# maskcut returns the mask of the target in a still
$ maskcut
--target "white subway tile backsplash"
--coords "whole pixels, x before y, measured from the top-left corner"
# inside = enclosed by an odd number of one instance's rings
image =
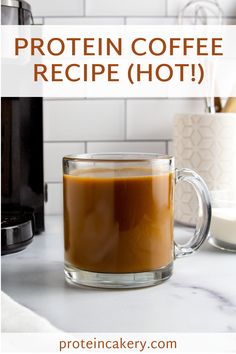
[[[30,3],[32,10],[33,16],[80,16],[84,14],[83,0],[30,0],[26,0]]]
[[[167,15],[170,16],[177,16],[180,10],[181,9],[182,9],[184,5],[186,5],[188,1],[184,0],[167,0]],[[236,16],[236,1],[234,0],[218,0],[218,2],[223,11],[225,16]],[[192,15],[192,13],[189,13],[189,15]]]
[[[152,152],[164,154],[166,153],[166,147],[165,142],[131,142],[125,141],[127,142],[89,142],[87,146],[87,151],[90,153],[98,153],[109,152],[107,153],[116,152]]]
[[[165,15],[166,7],[166,0],[147,0],[143,1],[139,0],[121,0],[117,1],[111,0],[86,0],[86,15],[101,16],[161,16]]]
[[[41,17],[34,17],[34,24],[36,25],[40,25],[44,24],[44,19]]]
[[[44,143],[44,177],[46,182],[62,182],[62,175],[63,177],[62,168],[62,160],[63,156],[71,154],[79,154],[85,152],[85,143]]]
[[[172,135],[172,124],[173,118],[176,113],[195,113],[204,112],[204,100],[178,99],[148,99],[146,100],[128,100],[127,105],[127,138],[131,140],[143,139],[145,140],[152,139],[156,140],[165,139],[171,139]]]
[[[62,214],[63,210],[63,188],[62,183],[48,183],[48,200],[45,204],[45,214],[49,215],[58,214]]]
[[[95,140],[118,140],[124,138],[124,130],[125,126],[124,121],[124,100],[46,100],[44,103],[44,141],[62,141]]]
[[[48,201],[45,205],[45,214],[61,214],[63,210],[62,175],[62,157],[67,154],[91,152],[155,152],[172,154],[172,121],[175,114],[183,112],[205,112],[204,100],[195,99],[133,99],[127,100],[127,105],[123,99],[91,99],[86,100],[78,99],[51,99],[44,101],[44,160],[45,180],[48,184]],[[58,25],[121,25],[125,23],[129,25],[173,25],[178,23],[178,12],[189,0],[96,0],[28,0],[32,7],[32,11],[35,18],[35,24]],[[236,0],[218,0],[225,13],[224,24],[236,24]],[[209,18],[209,24],[216,24],[216,18]],[[188,18],[186,24],[191,22],[194,18]],[[190,17],[194,13],[188,13]]]
[[[120,25],[124,24],[124,18],[120,17],[66,17],[62,18],[52,17],[47,17],[44,21],[46,25]]]
[[[170,15],[172,16],[164,17],[128,17],[126,20],[126,24],[129,25],[176,25],[179,23],[178,16]],[[224,25],[235,25],[236,23],[236,18],[234,17],[224,17],[222,23]],[[188,17],[184,18],[184,24],[186,25],[190,25],[195,23],[195,21],[194,17],[189,16],[191,17]],[[219,19],[215,17],[210,18],[209,16],[208,20],[208,24],[211,25],[218,25],[219,23]]]
[[[127,24],[130,25],[176,25],[177,23],[177,17],[128,17],[126,21]]]

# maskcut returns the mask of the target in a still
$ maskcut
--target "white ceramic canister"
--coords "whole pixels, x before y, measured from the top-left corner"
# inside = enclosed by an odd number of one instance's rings
[[[176,159],[176,166],[180,167],[188,167],[194,170],[201,175],[207,184],[210,191],[224,190],[229,188],[229,186],[236,185],[236,113],[223,113],[209,114],[205,114],[179,114],[175,116],[173,131],[173,154]],[[176,188],[175,201],[175,209],[176,221],[189,225],[195,225],[196,219],[197,201],[192,189],[186,184],[181,184]]]

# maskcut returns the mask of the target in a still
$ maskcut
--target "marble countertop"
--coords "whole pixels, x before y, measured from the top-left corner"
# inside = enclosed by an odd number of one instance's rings
[[[2,290],[15,300],[48,319],[55,326],[62,330],[69,332],[236,332],[236,254],[222,252],[205,243],[201,250],[195,254],[175,261],[173,277],[159,286],[135,290],[107,290],[73,287],[67,284],[64,279],[63,266],[63,221],[61,216],[48,216],[46,220],[46,232],[34,238],[33,243],[25,250],[19,253],[2,257]],[[188,237],[193,230],[177,227],[175,231],[178,238]]]

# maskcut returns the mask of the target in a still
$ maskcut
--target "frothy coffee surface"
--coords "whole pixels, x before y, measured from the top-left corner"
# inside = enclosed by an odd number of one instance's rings
[[[65,261],[73,266],[83,270],[108,273],[126,273],[150,271],[166,266],[173,261],[173,173],[154,173],[153,170],[142,168],[123,168],[114,170],[100,169],[74,171],[73,175],[64,175],[64,226],[65,248]]]

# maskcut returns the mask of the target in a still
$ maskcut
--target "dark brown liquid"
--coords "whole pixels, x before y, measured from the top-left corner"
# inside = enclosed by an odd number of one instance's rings
[[[78,175],[64,175],[64,222],[65,244],[65,261],[74,266],[81,269],[96,272],[121,273],[132,272],[143,272],[158,269],[171,263],[173,256],[173,175],[170,173],[157,176],[147,175],[135,177],[131,176],[135,171],[121,170],[128,177],[101,177],[101,171],[98,170],[98,178],[93,170],[93,176],[85,173]]]

